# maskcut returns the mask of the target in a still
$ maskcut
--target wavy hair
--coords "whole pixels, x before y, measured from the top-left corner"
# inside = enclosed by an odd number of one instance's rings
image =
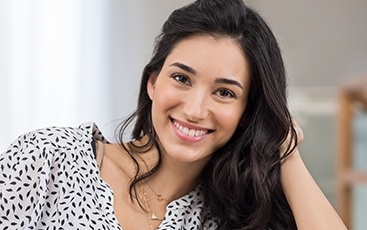
[[[127,129],[130,125],[134,124],[131,136],[132,140],[138,140],[145,136],[149,137],[144,146],[133,145],[134,141],[128,143],[130,156],[137,163],[131,152],[143,153],[154,147],[158,147],[159,157],[157,164],[148,172],[142,175],[137,172],[130,185],[130,196],[135,198],[137,182],[147,178],[156,172],[161,164],[161,155],[151,120],[151,102],[146,89],[147,83],[151,74],[160,72],[166,58],[178,42],[190,36],[206,34],[216,37],[225,37],[233,39],[242,49],[250,65],[250,88],[247,106],[240,123],[228,143],[214,153],[211,159],[202,172],[201,179],[206,208],[218,221],[218,229],[296,229],[294,217],[285,197],[280,181],[280,170],[281,160],[290,154],[295,146],[289,146],[286,154],[280,157],[279,148],[286,139],[290,129],[293,141],[297,142],[296,132],[292,127],[292,119],[287,107],[286,84],[286,77],[284,65],[278,43],[267,23],[252,9],[248,7],[240,0],[200,0],[174,11],[163,25],[161,33],[157,38],[155,47],[151,60],[145,67],[143,71],[137,107],[136,111],[121,124],[118,131],[121,144]]]

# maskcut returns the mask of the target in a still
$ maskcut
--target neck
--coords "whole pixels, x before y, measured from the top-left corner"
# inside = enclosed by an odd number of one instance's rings
[[[147,179],[146,183],[153,189],[155,193],[162,195],[163,198],[169,201],[175,200],[183,196],[194,189],[200,182],[200,174],[202,170],[206,165],[207,161],[198,163],[189,163],[178,161],[169,157],[167,154],[163,154],[161,167],[159,169],[156,173]],[[139,156],[140,159],[138,161],[140,165],[141,170],[145,172],[153,167],[157,161],[158,154],[156,150],[152,150],[151,153],[144,154]]]

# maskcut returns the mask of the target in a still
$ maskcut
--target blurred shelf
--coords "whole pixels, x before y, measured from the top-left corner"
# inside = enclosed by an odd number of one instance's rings
[[[367,184],[367,171],[348,171],[350,172],[344,171],[342,175],[340,175],[340,182],[346,185],[354,185],[364,183],[362,184]]]
[[[346,83],[340,87],[339,96],[338,125],[338,143],[337,176],[337,191],[338,211],[341,217],[349,229],[353,229],[352,214],[353,192],[352,194],[353,187],[359,184],[367,184],[367,171],[356,171],[353,167],[353,159],[354,151],[353,146],[355,135],[353,127],[353,120],[358,112],[367,112],[367,76],[355,81]]]

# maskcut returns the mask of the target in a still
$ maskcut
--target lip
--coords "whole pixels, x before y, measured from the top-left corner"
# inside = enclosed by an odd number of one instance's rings
[[[176,119],[171,118],[171,122],[172,128],[175,134],[181,139],[188,142],[197,142],[203,139],[209,134],[213,132],[214,130],[197,126],[191,125]]]

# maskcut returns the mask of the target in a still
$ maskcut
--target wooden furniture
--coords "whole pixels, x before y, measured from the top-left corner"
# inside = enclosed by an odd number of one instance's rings
[[[352,190],[354,185],[361,183],[367,183],[367,171],[356,171],[353,167],[353,144],[354,146],[353,137],[354,134],[353,129],[353,119],[356,112],[363,111],[367,111],[367,76],[363,78],[340,86],[339,97],[338,128],[338,145],[337,172],[337,193],[338,211],[341,217],[349,229],[352,229]]]

